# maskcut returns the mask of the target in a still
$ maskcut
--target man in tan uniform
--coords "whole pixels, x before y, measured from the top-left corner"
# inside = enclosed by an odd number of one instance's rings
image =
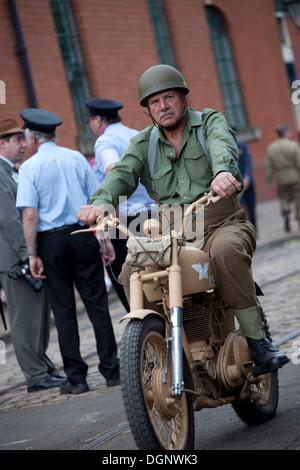
[[[292,140],[292,133],[288,124],[282,124],[275,129],[278,135],[277,140],[273,142],[267,147],[266,164],[266,179],[269,184],[272,183],[274,172],[276,175],[276,179],[278,194],[280,200],[282,217],[284,217],[284,225],[286,232],[290,231],[290,223],[291,203],[295,202],[296,216],[300,227],[300,148],[298,143]]]

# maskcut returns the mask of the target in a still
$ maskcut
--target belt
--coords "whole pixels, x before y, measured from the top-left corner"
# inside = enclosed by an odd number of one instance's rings
[[[66,225],[64,225],[60,227],[40,232],[39,231],[40,236],[41,234],[58,232],[62,231],[63,232],[69,232],[73,231],[77,229],[82,229],[87,228],[87,226],[83,226],[78,223],[74,223],[76,224]]]

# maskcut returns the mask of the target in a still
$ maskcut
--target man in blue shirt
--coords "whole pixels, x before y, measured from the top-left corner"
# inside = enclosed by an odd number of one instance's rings
[[[122,124],[118,111],[123,108],[123,104],[117,101],[109,99],[91,98],[84,102],[88,109],[87,117],[91,129],[97,137],[94,147],[95,157],[95,163],[94,172],[99,184],[103,182],[107,173],[120,159],[124,151],[128,148],[131,138],[139,132]],[[152,205],[154,202],[149,196],[144,186],[140,182],[137,188],[130,198],[120,203],[118,207],[118,214],[122,222],[132,231],[134,231],[134,221],[139,214],[139,230],[143,229],[142,218],[141,212],[147,218]],[[107,269],[109,276],[116,291],[126,310],[129,312],[130,308],[122,286],[118,281],[118,277],[121,272],[127,253],[126,243],[127,239],[117,230],[110,239],[115,251],[115,259]]]
[[[61,386],[61,393],[83,393],[89,389],[86,379],[88,366],[81,357],[79,346],[79,336],[76,315],[76,307],[73,284],[75,284],[85,306],[94,329],[98,354],[100,361],[99,370],[105,378],[108,386],[119,384],[119,361],[117,357],[117,347],[108,308],[108,303],[104,277],[103,265],[98,242],[93,233],[70,235],[71,232],[81,227],[76,215],[80,206],[89,199],[98,186],[97,182],[87,161],[83,155],[76,151],[57,146],[55,142],[55,130],[62,122],[56,115],[40,109],[25,109],[21,113],[26,128],[25,132],[30,150],[35,154],[21,165],[16,205],[23,210],[24,233],[30,262],[30,268],[33,276],[44,281],[45,288],[54,314],[65,372],[69,380]]]

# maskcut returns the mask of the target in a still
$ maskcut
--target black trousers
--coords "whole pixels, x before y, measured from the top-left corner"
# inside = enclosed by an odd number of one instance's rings
[[[119,361],[117,357],[117,347],[112,324],[109,312],[103,265],[98,242],[93,233],[86,233],[70,235],[70,227],[64,230],[45,232],[40,232],[38,238],[38,254],[43,261],[46,278],[44,284],[56,322],[60,348],[66,375],[72,384],[77,384],[85,382],[88,368],[80,353],[80,341],[76,313],[76,306],[74,288],[74,283],[84,304],[89,318],[93,326],[98,354],[100,360],[99,371],[107,379],[117,378],[119,371]]]
[[[113,229],[113,234],[110,238],[115,251],[115,259],[113,263],[107,267],[107,272],[109,276],[117,294],[125,309],[129,312],[130,308],[124,289],[118,278],[122,270],[122,266],[125,261],[127,253],[127,237],[117,229]],[[130,229],[136,236],[146,236],[142,233],[143,227],[143,222],[151,216],[151,212],[145,211],[133,217],[128,216],[124,221],[121,217],[121,222],[123,221],[124,225]]]
[[[127,240],[117,238],[110,240],[114,248],[115,252],[115,258],[114,262],[107,266],[107,272],[111,280],[113,286],[116,292],[126,311],[128,312],[130,311],[130,307],[122,285],[118,280],[119,275],[121,272],[123,264],[125,261],[127,253],[127,248],[126,246]]]

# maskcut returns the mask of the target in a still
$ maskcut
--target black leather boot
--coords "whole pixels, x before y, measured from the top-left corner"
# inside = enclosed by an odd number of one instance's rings
[[[258,340],[246,337],[251,357],[255,365],[252,370],[252,375],[256,377],[260,375],[275,371],[279,368],[288,363],[289,361],[288,357],[283,353],[273,346],[269,340],[265,338]]]

